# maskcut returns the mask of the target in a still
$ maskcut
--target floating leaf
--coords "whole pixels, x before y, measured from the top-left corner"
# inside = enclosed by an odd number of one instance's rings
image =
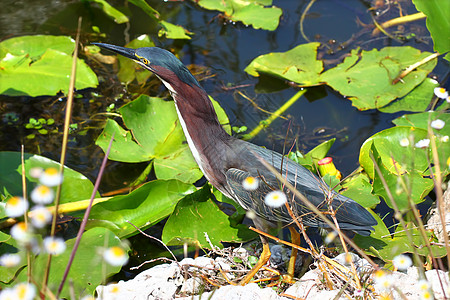
[[[284,53],[271,53],[259,56],[250,63],[245,69],[246,72],[253,76],[258,76],[262,73],[295,82],[301,85],[314,85],[319,83],[319,75],[323,69],[323,65],[322,61],[316,59],[317,53],[317,49],[320,44],[315,42],[306,44],[300,45]]]
[[[240,21],[246,25],[251,25],[256,29],[275,30],[278,26],[280,17],[282,14],[282,10],[274,6],[266,7],[272,5],[272,0],[251,0],[253,1],[245,0],[200,0],[196,3],[205,9],[222,11],[224,13],[225,17],[233,21]]]
[[[211,198],[211,193],[209,185],[205,185],[202,189],[192,194],[187,196],[178,203],[173,213],[169,218],[163,230],[162,239],[165,244],[172,245],[182,245],[186,242],[192,245],[196,245],[205,248],[211,248],[210,244],[206,238],[205,233],[207,234],[212,245],[222,248],[221,242],[242,242],[254,238],[255,234],[251,231],[241,224],[236,228],[231,227],[230,220],[228,216],[220,210]]]
[[[444,176],[448,175],[450,170],[449,171],[447,160],[450,155],[450,141],[448,140],[450,135],[450,114],[445,112],[437,111],[430,111],[421,113],[404,115],[392,121],[398,126],[411,126],[423,129],[428,131],[428,124],[434,121],[440,120],[446,123],[442,129],[432,129],[436,138],[435,139],[438,157],[440,164],[441,175]]]
[[[373,144],[380,156],[381,162],[390,173],[395,174],[415,171],[420,174],[424,174],[428,167],[428,161],[427,157],[429,149],[419,149],[414,146],[417,142],[428,137],[427,131],[419,128],[399,126],[380,131],[365,141],[361,148],[360,153],[359,162],[371,179],[373,179],[375,175],[374,165],[369,153]],[[399,142],[403,139],[410,139],[410,145],[406,147],[402,147]]]
[[[103,12],[116,22],[118,24],[129,22],[129,21],[128,17],[118,10],[116,9],[112,6],[105,0],[89,0],[90,2],[94,2],[100,4],[101,8],[102,8]]]
[[[396,256],[405,252],[412,253],[416,251],[419,255],[428,256],[429,252],[425,242],[420,234],[419,230],[415,229],[409,230],[412,236],[412,240],[410,240],[406,233],[400,225],[397,227],[393,235],[391,233],[386,227],[383,221],[376,214],[372,214],[378,222],[378,224],[375,228],[375,232],[368,237],[358,235],[354,237],[354,242],[367,253],[378,257],[386,261],[390,261]],[[431,248],[434,257],[441,257],[447,254],[444,246],[432,245]],[[432,233],[428,231],[426,231],[427,237],[431,242],[432,238]],[[411,227],[416,226],[411,223],[407,223]]]
[[[421,203],[426,195],[433,189],[434,185],[432,178],[424,178],[417,170],[406,170],[402,165],[395,163],[396,167],[395,170],[389,169],[389,165],[385,166],[377,149],[373,143],[371,150],[375,159],[375,163],[379,166],[380,172],[375,172],[373,182],[373,189],[374,193],[382,197],[388,206],[393,209],[397,206],[400,211],[405,211],[410,209],[410,200],[415,204]],[[392,201],[391,199],[389,195],[392,195]],[[395,205],[391,202],[394,201]]]
[[[387,105],[383,107],[378,108],[381,112],[388,113],[393,113],[401,111],[421,112],[427,110],[431,102],[434,95],[434,88],[440,85],[430,78],[426,78],[425,80],[404,97],[391,102]]]
[[[184,183],[176,180],[155,180],[145,184],[127,195],[122,195],[114,197],[104,202],[94,205],[90,214],[89,226],[97,226],[98,224],[111,230],[121,238],[127,237],[136,233],[135,226],[143,230],[155,224],[172,213],[178,201],[187,195],[197,190],[193,185]]]
[[[21,166],[21,152],[0,152],[0,190],[2,191],[6,190],[13,195],[22,195]],[[66,203],[76,201],[90,199],[94,187],[90,180],[83,175],[67,167],[64,167],[64,178],[61,195],[61,203]],[[30,192],[34,188],[37,179],[31,177],[29,174],[30,169],[37,167],[45,169],[51,167],[59,170],[60,164],[45,157],[37,155],[25,154],[25,168],[27,183]]]
[[[102,250],[106,247],[118,246],[125,247],[116,236],[112,232],[105,228],[94,228],[84,232],[81,242],[79,246],[67,279],[67,283],[64,287],[59,297],[71,299],[71,286],[78,300],[82,295],[89,294],[93,294],[97,285],[101,284],[107,277],[120,272],[121,266],[111,266],[104,261],[101,256]],[[66,241],[67,248],[65,252],[57,256],[53,256],[49,277],[49,288],[55,291],[60,283],[70,256],[70,254],[75,242],[75,238]],[[39,254],[33,262],[32,273],[33,278],[41,279],[44,273],[47,264],[48,256],[44,254]],[[27,282],[27,269],[24,268],[17,279],[17,282]]]
[[[369,208],[374,208],[380,201],[379,197],[372,194],[372,186],[368,177],[361,173],[356,176],[351,178],[351,180],[342,185],[345,190],[341,194],[354,200],[364,207]]]
[[[152,7],[144,0],[129,0],[129,2],[137,6],[142,9],[145,13],[153,19],[156,20],[158,20],[160,16],[159,12]]]
[[[70,39],[56,39],[50,36],[35,36],[34,38],[26,37],[20,37],[11,39],[0,43],[1,58],[0,63],[0,93],[12,96],[28,95],[34,97],[44,95],[54,95],[61,91],[66,92],[69,86],[72,62],[72,56],[66,52],[70,46],[73,52],[74,42]],[[81,59],[77,59],[77,73],[75,87],[81,89],[98,86],[98,81],[96,75]],[[33,43],[33,46],[26,45],[26,43]]]
[[[396,99],[404,96],[410,92],[426,78],[436,65],[437,60],[435,59],[417,68],[413,71],[403,78],[403,82],[394,85],[392,82],[404,69],[430,55],[432,53],[423,52],[411,47],[405,46],[403,47],[387,47],[380,50],[375,49],[358,53],[358,50],[353,50],[350,56],[346,57],[343,63],[323,73],[320,80],[326,83],[353,102],[353,105],[362,110],[378,108],[385,106],[392,101]]]
[[[161,21],[160,24],[163,28],[158,32],[158,36],[160,37],[164,36],[169,39],[190,39],[192,38],[188,35],[192,35],[194,33],[187,30],[181,26],[179,25],[175,25],[165,21]]]

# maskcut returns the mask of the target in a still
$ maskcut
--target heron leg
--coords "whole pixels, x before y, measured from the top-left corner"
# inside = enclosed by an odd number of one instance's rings
[[[294,248],[292,248],[291,254],[288,266],[287,274],[285,275],[283,279],[289,283],[293,282],[296,261],[297,257],[298,249]],[[289,230],[291,234],[291,242],[296,245],[300,245],[300,235],[298,231],[293,227],[289,227]]]
[[[269,261],[271,254],[271,253],[268,242],[265,238],[261,236],[262,243],[263,247],[262,252],[258,261],[256,264],[239,283],[239,285],[245,285],[249,283],[252,279],[255,274]]]

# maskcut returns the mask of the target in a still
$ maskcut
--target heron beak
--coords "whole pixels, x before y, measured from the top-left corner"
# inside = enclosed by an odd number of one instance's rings
[[[137,58],[135,54],[137,50],[133,49],[127,48],[109,44],[103,43],[92,43],[92,44],[116,53],[128,58],[133,59],[131,60],[137,61]]]

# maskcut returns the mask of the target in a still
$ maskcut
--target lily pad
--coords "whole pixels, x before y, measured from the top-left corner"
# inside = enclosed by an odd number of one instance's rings
[[[87,294],[93,295],[96,287],[100,284],[108,277],[119,272],[121,268],[120,266],[111,266],[104,261],[101,256],[101,250],[107,247],[118,246],[125,247],[120,241],[110,230],[103,228],[93,228],[83,233],[83,236],[69,273],[67,282],[62,291],[60,297],[69,299],[71,298],[70,283],[78,299]],[[49,277],[49,287],[52,291],[56,291],[61,281],[73,247],[75,242],[75,238],[66,241],[67,249],[63,254],[57,256],[53,256]],[[39,254],[33,262],[32,273],[33,278],[42,279],[47,262],[47,255]],[[25,267],[21,272],[18,278],[18,282],[27,282],[27,270]]]
[[[425,242],[417,229],[410,230],[412,236],[412,240],[409,239],[406,233],[401,226],[397,226],[393,236],[386,227],[383,221],[375,214],[372,214],[378,222],[378,224],[375,228],[375,232],[368,237],[358,235],[354,237],[354,242],[367,253],[378,257],[386,261],[390,261],[396,256],[403,253],[413,253],[417,251],[419,255],[428,256],[429,252]],[[434,258],[441,257],[446,254],[445,247],[434,245],[431,246]],[[427,231],[427,238],[432,241],[431,232]],[[408,223],[409,226],[415,226],[411,223]]]
[[[90,2],[94,2],[99,4],[101,7],[104,13],[108,16],[118,24],[129,22],[129,20],[127,16],[112,6],[105,0],[89,0]]]
[[[404,169],[401,165],[396,163],[396,170],[388,169],[383,163],[377,148],[372,144],[371,150],[375,159],[375,163],[379,166],[380,172],[375,172],[373,183],[373,189],[374,193],[382,197],[388,206],[393,209],[397,206],[400,211],[404,212],[411,209],[411,204],[417,204],[423,202],[425,197],[433,189],[434,184],[432,179],[423,177],[421,173],[413,169],[408,170]],[[392,203],[393,200],[396,204]]]
[[[426,78],[421,84],[416,87],[409,93],[405,97],[395,100],[391,102],[387,105],[383,107],[378,108],[381,112],[388,113],[393,113],[401,111],[420,112],[426,111],[431,102],[434,95],[434,88],[440,85],[430,78]]]
[[[448,137],[450,136],[450,114],[445,112],[437,111],[430,111],[428,112],[405,115],[394,120],[392,122],[398,126],[411,126],[428,130],[428,124],[434,121],[440,120],[446,123],[442,129],[438,129],[434,128],[432,129],[435,136],[435,140],[437,151],[438,157],[440,164],[441,175],[444,176],[448,175],[450,171],[448,167],[448,163],[447,161],[450,156],[450,142]]]
[[[0,182],[0,189],[2,192],[6,190],[10,195],[22,195],[21,166],[21,152],[0,152]],[[64,179],[61,192],[61,203],[67,203],[81,200],[85,200],[90,198],[94,187],[90,180],[83,175],[67,167],[64,167]],[[28,190],[31,191],[38,179],[32,178],[29,174],[29,169],[37,167],[45,169],[51,167],[59,170],[60,165],[59,163],[42,156],[37,155],[25,154],[25,168]]]
[[[158,32],[158,36],[160,37],[164,36],[169,39],[191,39],[190,35],[194,34],[194,33],[187,30],[181,26],[172,24],[166,21],[161,21],[160,24],[163,28]]]
[[[405,46],[403,47],[387,47],[380,50],[374,49],[370,51],[363,51],[353,50],[350,56],[346,57],[343,63],[323,73],[320,80],[326,83],[353,102],[353,105],[362,110],[378,108],[385,106],[395,99],[405,96],[423,81],[436,65],[437,58],[415,69],[404,78],[402,83],[392,84],[392,82],[404,69],[430,55],[432,53],[423,52],[411,47]]]
[[[202,7],[209,10],[217,10],[223,12],[226,18],[236,22],[240,21],[246,25],[250,25],[256,29],[274,30],[278,27],[280,18],[282,14],[282,10],[278,7],[272,6],[272,0],[200,0],[196,3]]]
[[[12,96],[28,95],[34,97],[44,95],[54,95],[61,91],[66,92],[69,86],[72,62],[72,58],[71,53],[74,48],[74,41],[70,38],[58,38],[40,35],[31,37],[19,37],[10,39],[0,43],[0,93]],[[98,86],[98,81],[96,75],[81,59],[77,59],[77,74],[75,88],[82,89]],[[67,53],[70,46],[72,51]]]
[[[88,226],[91,227],[99,226],[106,227],[111,230],[121,238],[127,237],[136,234],[136,230],[134,226],[143,230],[155,224],[172,213],[178,201],[187,195],[197,190],[193,185],[184,183],[176,180],[156,180],[147,183],[127,195],[122,195],[114,197],[105,202],[99,203],[93,206],[90,214]]]
[[[283,53],[271,53],[259,56],[250,63],[245,69],[247,73],[253,76],[258,76],[262,73],[280,78],[306,86],[320,84],[319,75],[323,69],[323,62],[317,59],[317,49],[321,43],[314,42],[314,43],[303,44]]]
[[[380,201],[379,197],[372,194],[372,186],[368,177],[364,174],[361,173],[356,176],[351,178],[351,180],[342,185],[345,190],[341,192],[341,194],[354,200],[364,207],[369,208],[374,208]]]
[[[428,161],[427,156],[430,149],[422,149],[414,147],[416,142],[428,138],[427,131],[419,128],[403,126],[398,126],[378,132],[374,135],[365,141],[361,148],[359,160],[360,164],[364,169],[370,178],[373,179],[375,175],[374,165],[369,153],[373,144],[380,156],[381,162],[390,173],[394,174],[401,174],[405,172],[410,172],[415,171],[420,174],[424,174],[428,167]],[[402,139],[406,139],[410,140],[409,145],[404,147],[399,144]]]
[[[209,185],[205,185],[202,189],[186,197],[180,201],[172,214],[169,218],[163,230],[162,237],[163,242],[168,245],[182,245],[186,242],[190,244],[210,249],[212,245],[222,248],[221,242],[241,242],[249,240],[255,237],[255,233],[251,231],[244,225],[240,224],[235,228],[231,226],[229,217],[221,211],[211,198],[212,195],[210,190]],[[207,234],[211,244],[204,235]]]

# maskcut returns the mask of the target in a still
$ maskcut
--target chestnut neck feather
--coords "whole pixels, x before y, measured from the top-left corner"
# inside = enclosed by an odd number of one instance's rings
[[[232,137],[227,134],[221,125],[216,114],[213,106],[206,92],[198,86],[192,86],[181,81],[173,81],[169,83],[161,79],[171,92],[174,99],[181,124],[192,153],[201,170],[210,183],[220,190],[224,190],[226,183],[226,179],[225,175],[226,169],[226,155],[228,146]]]

